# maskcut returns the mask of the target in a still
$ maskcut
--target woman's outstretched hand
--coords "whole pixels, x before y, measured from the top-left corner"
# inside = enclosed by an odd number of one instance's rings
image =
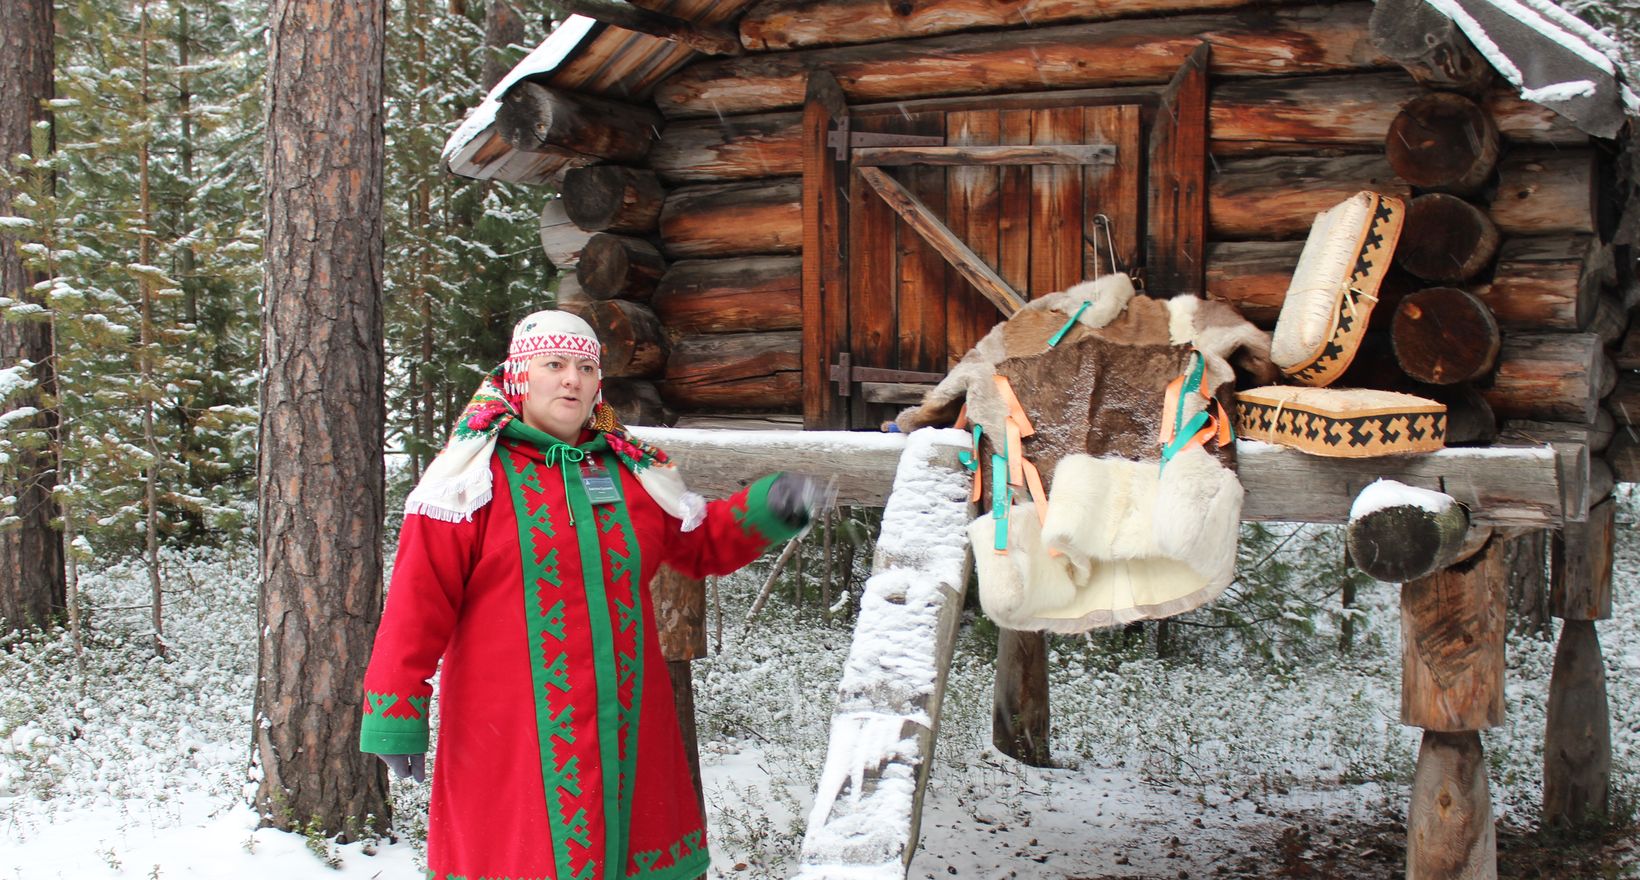
[[[791,473],[781,473],[769,487],[766,502],[771,513],[790,526],[795,527],[807,525],[820,507],[826,487],[822,482],[815,478],[801,474]]]
[[[396,755],[382,754],[378,756],[397,778],[413,777],[415,781],[419,783],[425,781],[425,754]]]

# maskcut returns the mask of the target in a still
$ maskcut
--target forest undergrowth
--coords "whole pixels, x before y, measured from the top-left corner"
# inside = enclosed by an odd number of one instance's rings
[[[942,822],[1031,823],[1034,810],[1074,810],[1108,779],[1125,780],[1185,805],[1217,806],[1230,816],[1275,818],[1278,827],[1255,840],[1207,836],[1191,844],[1229,849],[1220,877],[1325,877],[1342,854],[1361,854],[1370,877],[1400,863],[1401,826],[1419,734],[1397,721],[1400,672],[1398,587],[1360,579],[1350,609],[1341,604],[1342,553],[1337,529],[1272,524],[1243,533],[1244,578],[1218,603],[1172,623],[1159,648],[1157,628],[1051,639],[1052,769],[1025,768],[989,745],[995,628],[975,609],[967,610],[950,674],[930,797]],[[94,807],[116,807],[133,827],[161,827],[180,818],[179,792],[205,792],[222,811],[244,809],[256,656],[254,547],[247,544],[168,553],[168,656],[154,659],[145,615],[147,580],[140,561],[111,563],[83,574],[88,636],[80,658],[66,633],[5,639],[0,657],[0,839],[19,839]],[[771,557],[719,583],[707,630],[714,651],[693,665],[717,870],[727,876],[790,877],[825,750],[834,689],[851,640],[851,605],[844,599],[831,622],[823,621],[818,589],[819,541],[811,535],[801,589],[788,565],[754,623],[744,621],[755,594],[768,578]],[[1601,623],[1612,709],[1614,823],[1609,836],[1573,846],[1536,835],[1545,704],[1554,643],[1533,635],[1510,637],[1506,723],[1483,734],[1507,877],[1640,877],[1640,857],[1633,848],[1640,760],[1640,542],[1635,539],[1636,499],[1629,493],[1620,511],[1615,619]],[[415,844],[425,836],[427,786],[394,783],[395,834]],[[1331,819],[1324,811],[1340,792],[1361,805]],[[870,554],[861,547],[852,579],[858,591]],[[1340,648],[1345,621],[1351,630],[1348,650]],[[944,857],[925,849],[917,864]],[[941,838],[925,828],[925,848]]]

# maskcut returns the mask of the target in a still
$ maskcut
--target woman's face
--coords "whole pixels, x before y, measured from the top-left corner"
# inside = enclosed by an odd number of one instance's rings
[[[594,360],[553,354],[532,358],[527,372],[527,388],[523,403],[523,419],[527,425],[547,433],[567,443],[575,443],[592,410],[600,386],[599,367]]]

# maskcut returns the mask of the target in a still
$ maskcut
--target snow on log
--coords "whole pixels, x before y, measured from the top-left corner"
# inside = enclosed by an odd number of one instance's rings
[[[1564,521],[1557,451],[1549,445],[1479,448],[1450,448],[1424,455],[1354,459],[1320,458],[1289,448],[1247,439],[1237,442],[1238,475],[1247,493],[1242,516],[1248,521],[1346,522],[1354,498],[1370,483],[1380,478],[1443,491],[1469,507],[1474,524],[1507,527],[1555,527]],[[692,489],[710,497],[727,497],[761,475],[800,463],[811,472],[839,475],[837,503],[881,507],[906,441],[905,435],[834,431],[635,428],[640,437],[663,448],[678,462]]]
[[[903,880],[918,839],[922,799],[928,779],[945,680],[961,612],[970,559],[965,529],[971,515],[968,474],[952,462],[955,453],[972,442],[966,433],[946,429],[913,432],[900,459],[884,517],[871,576],[866,585],[858,623],[839,687],[827,754],[799,858],[798,880]]]
[[[1423,577],[1451,563],[1462,549],[1469,526],[1468,512],[1450,496],[1440,492],[1405,485],[1392,480],[1377,480],[1358,495],[1352,508],[1346,534],[1350,560],[1359,570],[1380,581],[1400,582]]]

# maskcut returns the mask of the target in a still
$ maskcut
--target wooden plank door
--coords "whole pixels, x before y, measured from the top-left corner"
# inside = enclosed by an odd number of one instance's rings
[[[835,415],[828,427],[874,428],[915,398],[910,382],[936,380],[1004,316],[994,285],[974,283],[976,275],[993,276],[1022,300],[1064,289],[1097,273],[1112,272],[1111,241],[1122,269],[1133,267],[1142,226],[1140,107],[1131,104],[958,110],[857,117],[850,124],[864,146],[852,146],[853,163],[837,183],[847,188],[847,302],[844,340],[828,361]],[[915,135],[949,148],[969,148],[952,160],[950,150],[906,164],[877,166],[894,180],[887,186],[904,208],[907,194],[964,248],[977,269],[945,254],[892,206],[882,184],[872,185],[864,158],[873,135]],[[1112,161],[1095,160],[1096,145],[1115,152]],[[1068,149],[1004,151],[1007,146]],[[1108,236],[1096,218],[1109,218]]]

